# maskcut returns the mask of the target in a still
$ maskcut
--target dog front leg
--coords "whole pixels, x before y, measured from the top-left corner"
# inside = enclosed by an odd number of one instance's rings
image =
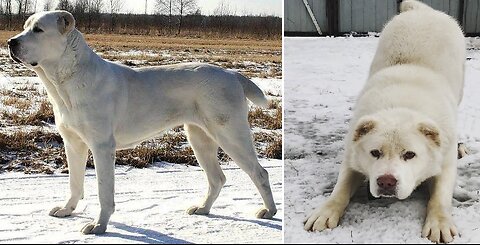
[[[363,175],[353,170],[344,163],[342,165],[337,182],[331,195],[324,204],[315,209],[305,222],[304,229],[308,231],[321,231],[328,228],[333,228],[337,227],[340,219],[343,215],[345,209],[348,205],[351,197],[356,190],[360,185],[364,179]]]
[[[84,234],[101,234],[105,232],[111,215],[113,214],[115,206],[114,203],[114,189],[115,145],[113,140],[109,141],[109,142],[101,144],[97,144],[91,148],[94,160],[94,162],[97,178],[99,199],[101,208],[100,214],[97,219],[83,227],[82,232]]]
[[[457,235],[457,230],[453,222],[451,215],[453,191],[454,191],[457,170],[456,165],[456,156],[453,150],[452,151],[448,158],[450,162],[446,163],[440,175],[433,177],[431,184],[431,189],[430,191],[431,195],[428,203],[426,220],[422,230],[422,237],[426,237],[433,242],[439,243],[440,242],[448,243],[453,241],[453,237]]]
[[[64,137],[65,145],[65,150],[67,158],[68,167],[69,171],[69,181],[71,194],[69,199],[64,207],[56,207],[51,210],[49,214],[50,216],[59,217],[65,217],[70,216],[73,211],[76,207],[79,200],[83,197],[84,189],[84,182],[85,170],[88,153],[88,149],[86,145],[77,137]]]

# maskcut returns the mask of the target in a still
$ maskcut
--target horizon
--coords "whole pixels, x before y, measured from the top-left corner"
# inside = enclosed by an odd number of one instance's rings
[[[264,0],[260,1],[250,0],[197,0],[197,5],[200,10],[202,15],[213,15],[215,9],[223,2],[228,9],[231,15],[240,16],[250,15],[257,16],[271,16],[282,17],[282,0]],[[130,14],[145,14],[145,1],[141,0],[124,0],[124,5],[120,13]],[[151,15],[155,13],[155,0],[147,0],[147,14]],[[43,11],[43,8],[45,0],[36,0],[36,5],[35,12]],[[58,5],[58,0],[54,0],[53,6]],[[101,12],[107,12],[105,6],[104,7]],[[107,2],[104,0],[104,6]]]

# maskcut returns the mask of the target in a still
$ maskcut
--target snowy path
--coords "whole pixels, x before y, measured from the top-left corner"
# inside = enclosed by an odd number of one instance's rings
[[[408,200],[396,201],[383,199],[372,201],[367,200],[367,187],[360,188],[341,220],[338,228],[319,233],[308,233],[303,230],[302,220],[330,194],[336,181],[339,167],[343,154],[343,138],[346,132],[356,97],[366,80],[370,63],[373,57],[378,39],[373,37],[364,38],[285,38],[285,48],[285,125],[285,242],[346,243],[378,243],[385,242],[430,243],[419,236],[424,219],[427,196],[425,189],[418,189]],[[479,201],[480,179],[480,94],[480,39],[468,39],[469,45],[477,46],[477,50],[469,50],[466,71],[466,85],[458,119],[460,141],[465,143],[472,153],[458,162],[458,176],[454,202],[453,217],[461,236],[455,239],[456,243],[480,242],[480,205]]]
[[[207,189],[207,183],[201,168],[189,166],[169,164],[160,164],[144,169],[131,169],[125,166],[117,166],[116,171],[116,210],[112,217],[106,234],[101,236],[83,235],[78,231],[95,217],[99,208],[94,170],[88,168],[86,177],[85,198],[80,203],[72,217],[61,219],[48,216],[49,209],[63,203],[68,193],[68,176],[63,174],[47,175],[25,175],[21,173],[7,173],[0,175],[1,196],[0,201],[0,243],[12,242],[19,243],[190,243],[237,243],[241,241],[251,243],[281,243],[282,239],[283,196],[282,192],[282,161],[261,159],[261,163],[269,173],[271,186],[279,211],[273,220],[264,220],[256,219],[254,214],[262,204],[261,198],[249,177],[232,162],[222,166],[228,180],[209,216],[188,216],[183,210],[201,201]]]

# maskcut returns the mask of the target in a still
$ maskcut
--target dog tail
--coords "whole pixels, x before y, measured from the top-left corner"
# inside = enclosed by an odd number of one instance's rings
[[[244,92],[247,98],[252,102],[257,105],[262,107],[266,107],[268,105],[268,101],[266,97],[260,88],[254,83],[249,79],[239,73],[237,73],[238,80],[239,80],[244,90]]]
[[[423,9],[430,9],[432,8],[423,3],[416,0],[403,0],[401,3],[400,8],[400,12],[404,12],[412,10]]]

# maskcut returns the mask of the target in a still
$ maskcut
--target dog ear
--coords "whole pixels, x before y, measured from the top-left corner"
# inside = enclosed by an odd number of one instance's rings
[[[433,125],[429,123],[419,123],[418,130],[433,143],[437,146],[440,146],[441,144],[440,134],[439,131],[436,126]]]
[[[364,119],[360,119],[355,128],[354,137],[353,136],[353,141],[357,141],[362,137],[370,132],[377,126],[377,122],[374,120],[370,118],[366,118]]]
[[[69,33],[70,31],[74,29],[75,25],[75,20],[72,14],[66,11],[58,11],[58,17],[57,22],[60,33],[63,34]]]

